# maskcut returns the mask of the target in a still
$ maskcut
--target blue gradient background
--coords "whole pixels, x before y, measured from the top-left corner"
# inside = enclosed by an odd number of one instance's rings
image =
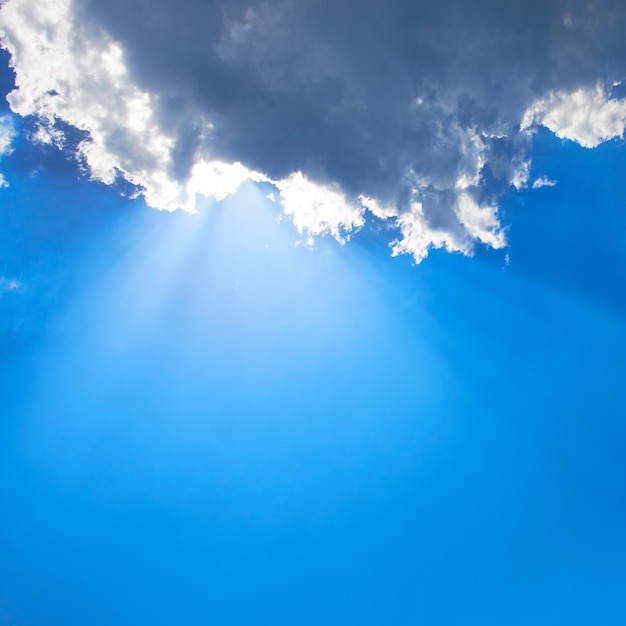
[[[504,253],[480,249],[472,259],[435,251],[417,268],[406,258],[392,258],[375,224],[367,227],[344,247],[322,239],[313,251],[294,245],[297,234],[260,187],[246,186],[235,196],[194,216],[159,213],[78,175],[75,166],[52,148],[32,147],[22,138],[1,166],[11,187],[0,190],[0,275],[19,280],[20,288],[0,294],[0,625],[258,624],[615,625],[626,623],[626,476],[624,391],[626,335],[626,151],[619,141],[589,151],[540,131],[533,146],[533,172],[559,181],[556,187],[509,194],[501,204],[510,246]],[[11,74],[4,68],[3,86],[10,89]]]

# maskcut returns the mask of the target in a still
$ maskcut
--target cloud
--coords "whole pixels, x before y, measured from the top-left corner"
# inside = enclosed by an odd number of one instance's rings
[[[505,239],[497,217],[497,206],[480,206],[467,190],[457,194],[454,207],[455,223],[446,222],[439,227],[427,218],[424,208],[424,204],[416,194],[409,209],[400,211],[395,206],[381,206],[375,199],[361,196],[361,204],[375,216],[383,220],[394,220],[402,235],[391,243],[393,255],[411,254],[417,264],[426,258],[431,248],[443,248],[450,252],[459,252],[471,256],[475,242],[479,241],[496,249],[504,247]]]
[[[536,179],[533,183],[532,186],[533,189],[537,189],[543,187],[552,187],[556,186],[557,182],[548,178],[548,177],[544,176]]]
[[[11,153],[12,149],[12,142],[16,134],[11,116],[0,116],[0,157]]]
[[[349,203],[339,187],[335,185],[325,185],[317,184],[309,180],[300,172],[296,172],[285,178],[274,183],[280,192],[280,198],[285,214],[291,217],[298,232],[306,237],[307,244],[312,245],[314,236],[328,233],[341,243],[345,242],[351,232],[360,228],[364,222],[363,214],[364,208]]]
[[[14,127],[12,118],[9,116],[0,116],[0,159],[12,152],[12,143],[16,133]],[[0,188],[8,187],[9,185],[1,171],[0,174]]]
[[[15,291],[20,288],[20,283],[15,279],[8,278],[0,275],[0,295],[7,292]]]
[[[216,160],[196,159],[183,181],[176,176],[178,137],[160,124],[156,113],[157,95],[141,89],[133,81],[125,64],[122,46],[103,31],[95,31],[78,23],[69,0],[54,0],[42,6],[34,2],[18,0],[6,4],[2,10],[3,43],[11,52],[16,74],[17,89],[6,97],[13,111],[23,116],[33,115],[37,118],[38,128],[32,139],[65,148],[70,144],[65,124],[85,133],[74,148],[76,156],[93,179],[112,185],[119,175],[139,187],[149,206],[167,210],[183,209],[194,212],[197,193],[219,199],[233,192],[247,176],[241,164],[227,164]],[[206,122],[196,122],[199,136],[210,127]]]
[[[593,148],[606,141],[618,137],[623,137],[626,120],[626,100],[609,99],[602,84],[598,84],[594,89],[581,88],[571,93],[559,92],[549,94],[532,105],[524,116],[522,127],[527,127],[534,123],[544,125],[560,137],[574,141],[587,148]]]
[[[131,0],[51,0],[43,6],[34,0],[8,0],[0,10],[0,30],[16,71],[17,89],[8,98],[15,113],[35,116],[40,126],[34,137],[72,151],[92,178],[109,183],[122,176],[136,186],[151,207],[195,211],[198,196],[223,198],[247,178],[274,185],[284,211],[305,239],[327,234],[343,243],[369,219],[383,219],[396,233],[390,243],[393,254],[411,254],[419,263],[433,247],[470,255],[478,245],[501,249],[506,243],[497,202],[506,189],[527,187],[533,127],[539,124],[588,147],[623,133],[626,103],[606,96],[609,86],[626,78],[626,7],[616,0],[567,0],[514,2],[445,0],[435,3],[419,0],[301,1]],[[67,125],[83,133],[76,139],[66,130]]]

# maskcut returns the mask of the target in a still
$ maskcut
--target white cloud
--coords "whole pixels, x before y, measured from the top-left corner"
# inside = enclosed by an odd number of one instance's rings
[[[391,243],[392,255],[407,254],[412,255],[416,263],[420,263],[428,254],[430,248],[438,249],[443,247],[450,252],[467,252],[469,251],[446,230],[432,228],[425,216],[421,202],[413,201],[409,211],[402,212],[397,219],[402,237]]]
[[[105,33],[82,27],[76,20],[70,0],[51,0],[43,4],[29,0],[11,0],[1,10],[2,43],[10,50],[18,88],[7,97],[13,111],[23,116],[36,115],[40,123],[33,140],[64,147],[67,139],[57,123],[58,119],[89,134],[77,147],[77,156],[84,161],[89,174],[94,179],[111,185],[119,175],[139,187],[148,205],[158,209],[195,211],[197,194],[220,199],[233,192],[247,176],[247,170],[240,165],[199,158],[188,173],[181,177],[174,177],[176,138],[161,127],[156,110],[157,96],[139,88],[131,78],[120,44]],[[203,132],[208,132],[210,125],[205,119]]]
[[[481,205],[472,197],[470,193],[461,193],[458,197],[455,209],[460,222],[470,239],[470,243],[466,245],[464,252],[471,252],[471,245],[474,241],[478,241],[495,249],[501,248],[505,246],[505,238],[500,225],[497,214],[498,206]]]
[[[530,160],[522,158],[516,156],[511,162],[511,172],[508,178],[513,186],[518,190],[524,189],[528,183],[530,168]]]
[[[11,116],[0,116],[0,157],[12,153],[12,142],[16,134]]]
[[[435,227],[426,215],[422,202],[413,199],[409,211],[400,211],[394,206],[382,206],[374,199],[360,195],[361,204],[376,217],[383,220],[394,220],[398,226],[402,236],[391,243],[392,255],[410,254],[417,264],[427,257],[429,250],[443,248],[450,252],[456,252],[471,255],[476,243],[479,242],[496,249],[504,247],[506,243],[497,215],[497,206],[480,206],[472,197],[470,188],[457,193],[454,207],[454,211],[457,222],[454,226]]]
[[[12,152],[12,142],[16,134],[13,123],[13,121],[10,116],[0,116],[0,158],[4,157]],[[0,172],[0,188],[8,187],[9,183],[5,179],[4,174]]]
[[[556,186],[557,182],[548,178],[548,177],[544,176],[536,179],[533,183],[532,186],[533,189],[537,189],[543,187],[552,187]]]
[[[398,217],[399,212],[397,207],[393,205],[382,205],[377,199],[362,195],[361,195],[358,198],[362,206],[378,219],[385,220]]]
[[[547,127],[559,137],[574,141],[587,148],[593,148],[606,141],[618,137],[623,137],[626,120],[626,100],[609,99],[602,85],[598,84],[595,89],[580,88],[572,92],[555,92],[537,101],[526,111],[522,123],[522,128],[528,128],[534,123]]]
[[[280,192],[280,200],[286,214],[291,218],[298,232],[305,237],[308,245],[312,245],[314,236],[329,234],[342,244],[349,238],[351,233],[359,229],[364,224],[363,207],[349,202],[339,187],[335,185],[325,185],[314,182],[308,179],[300,172],[295,172],[286,178],[273,183]]]
[[[427,218],[422,204],[416,201],[412,202],[410,211],[400,213],[396,219],[403,237],[392,243],[392,255],[411,254],[416,263],[420,263],[428,254],[428,250],[443,248],[449,252],[458,252],[471,256],[476,241],[497,249],[505,246],[505,239],[497,217],[497,207],[479,206],[468,193],[460,193],[457,199],[455,209],[460,228],[434,228]]]

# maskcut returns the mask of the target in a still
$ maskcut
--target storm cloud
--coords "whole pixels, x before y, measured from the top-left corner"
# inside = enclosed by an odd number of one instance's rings
[[[616,88],[626,77],[626,5],[612,0],[497,1],[347,0],[254,1],[154,0],[51,0],[43,6],[33,0],[8,0],[0,11],[0,29],[17,75],[17,90],[8,97],[14,112],[39,120],[34,139],[69,149],[62,122],[86,132],[86,138],[71,150],[93,178],[110,183],[120,176],[132,182],[154,208],[194,210],[198,196],[223,198],[247,178],[275,186],[284,210],[307,240],[328,233],[343,242],[368,219],[383,219],[395,227],[391,251],[411,254],[419,263],[433,246],[470,254],[477,244],[500,248],[507,244],[499,220],[498,198],[508,188],[541,187],[528,180],[531,134],[538,124],[590,148],[624,133],[626,102],[615,98]]]

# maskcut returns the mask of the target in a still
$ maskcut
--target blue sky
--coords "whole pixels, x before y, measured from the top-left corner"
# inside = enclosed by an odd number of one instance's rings
[[[78,118],[69,104],[46,121],[45,111],[1,104],[17,131],[0,165],[7,186],[0,189],[0,623],[14,625],[236,624],[618,625],[626,621],[626,469],[623,389],[626,376],[626,224],[623,139],[610,135],[621,99],[594,100],[595,88],[580,92],[575,109],[567,109],[573,81],[563,83],[521,107],[540,117],[531,133],[497,138],[473,155],[462,123],[423,171],[416,160],[413,192],[399,186],[392,145],[382,145],[380,162],[336,162],[323,156],[360,140],[360,131],[333,138],[332,127],[312,145],[290,135],[302,93],[289,100],[295,115],[271,147],[224,132],[212,149],[264,174],[223,195],[170,172],[183,205],[194,191],[196,213],[167,210],[158,146],[149,155],[116,138],[136,131],[107,116]],[[149,92],[157,77],[151,73],[148,30],[131,42],[127,22],[114,23],[86,2],[85,23],[103,25],[134,59],[136,80]],[[242,70],[234,87],[211,63],[232,108],[209,107],[224,127],[267,118],[267,105],[235,115],[257,84]],[[204,159],[203,148],[184,157],[183,130],[194,126],[168,109],[140,136],[160,139],[178,123],[172,167]],[[241,43],[237,23],[216,49],[230,64]],[[393,209],[391,218],[356,205],[354,189]],[[316,129],[315,98],[331,97],[312,80],[305,119]],[[180,111],[198,114],[202,101],[180,84]],[[90,132],[106,148],[97,156],[80,149],[82,135]],[[244,33],[276,18],[260,5]],[[600,126],[570,121],[595,106]],[[4,51],[1,83],[5,94],[14,86]],[[486,165],[474,183],[458,183],[473,172],[472,158]],[[18,42],[18,28],[5,11],[3,30]],[[107,179],[101,164],[112,157],[117,166],[115,181]],[[33,68],[16,67],[25,94]],[[509,112],[518,93],[514,90],[496,106]],[[309,187],[288,176],[300,166]],[[120,93],[136,102],[136,87],[126,85]],[[444,114],[460,121],[467,105]],[[354,78],[369,58],[351,64]],[[380,137],[395,130],[380,119]],[[28,0],[10,0],[8,7],[28,7]],[[63,102],[81,92],[77,80]],[[270,77],[281,85],[278,61]],[[532,188],[538,178],[557,184]],[[137,184],[145,194],[128,198]],[[371,173],[371,187],[357,187]],[[168,15],[169,1],[154,16]],[[462,155],[450,166],[448,152]]]

